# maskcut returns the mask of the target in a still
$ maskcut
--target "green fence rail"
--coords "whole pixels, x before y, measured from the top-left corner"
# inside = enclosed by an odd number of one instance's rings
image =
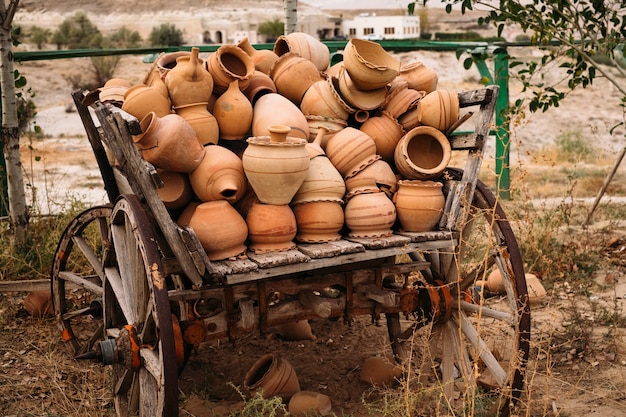
[[[404,52],[420,50],[445,51],[457,51],[462,50],[472,55],[476,66],[482,78],[486,80],[488,84],[496,84],[501,88],[496,108],[496,128],[492,132],[496,138],[496,180],[497,194],[500,198],[508,200],[510,196],[509,153],[509,128],[507,114],[509,103],[509,87],[508,58],[507,47],[514,44],[493,44],[485,42],[454,42],[432,41],[398,40],[384,40],[379,42],[386,50],[394,52]],[[177,47],[115,49],[92,49],[14,52],[14,61],[19,62],[78,58],[97,56],[135,55],[145,55],[144,62],[151,62],[161,53],[191,50],[191,46]],[[341,60],[341,52],[345,47],[347,41],[324,41],[332,55],[331,64]],[[216,51],[220,45],[199,45],[200,52],[209,53]],[[254,49],[273,49],[274,43],[254,44]],[[0,202],[0,215],[7,214],[6,199],[2,198]],[[486,62],[488,58],[493,58],[493,75]],[[3,194],[7,189],[6,178],[1,178]],[[0,164],[4,165],[4,157],[2,153]],[[1,165],[2,173],[7,172]]]

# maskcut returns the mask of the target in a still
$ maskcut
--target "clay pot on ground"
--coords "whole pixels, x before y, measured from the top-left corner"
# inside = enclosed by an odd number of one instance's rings
[[[255,70],[255,65],[249,55],[240,48],[235,45],[223,44],[214,53],[210,54],[205,63],[207,69],[213,78],[214,82],[214,91],[218,96],[225,92],[232,81],[239,80],[239,88],[246,89],[248,81],[252,76]]]
[[[290,250],[295,248],[295,244],[293,241],[296,235],[297,227],[295,216],[291,208],[287,205],[275,205],[256,203],[250,207],[246,219],[248,227],[248,248],[258,254]]]
[[[398,78],[406,80],[409,88],[419,91],[423,91],[427,94],[436,90],[438,82],[438,74],[432,69],[420,62],[417,61],[401,66]]]
[[[277,125],[268,127],[270,135],[247,138],[248,146],[242,155],[243,168],[250,184],[260,201],[266,204],[282,205],[289,204],[307,176],[310,163],[310,158],[305,146],[307,142],[305,139],[291,137],[287,136],[291,130],[290,126]]]
[[[242,90],[244,94],[248,99],[253,106],[254,106],[259,98],[265,94],[272,93],[277,93],[276,87],[274,81],[266,74],[260,71],[256,70],[251,77],[246,88]]]
[[[207,109],[207,102],[201,102],[177,107],[175,106],[174,111],[189,123],[194,130],[198,139],[202,145],[215,144],[219,141],[219,126],[217,120]]]
[[[387,197],[385,193],[379,191],[376,187],[374,180],[372,179],[372,188],[376,188],[376,192],[366,193],[359,193],[348,199],[344,210],[345,224],[350,230],[349,236],[359,238],[368,238],[390,236],[392,233],[391,229],[396,219],[396,208],[392,201]]]
[[[182,172],[191,173],[201,162],[205,153],[205,149],[197,138],[194,130],[181,116],[171,113],[159,118],[156,113],[152,112],[141,120],[140,124],[142,133],[133,137],[136,146],[144,159],[152,164],[157,168],[175,172]]]
[[[193,192],[187,173],[172,172],[159,169],[157,171],[160,179],[163,183],[163,187],[156,189],[159,196],[168,210],[177,210],[187,206],[193,197]]]
[[[273,353],[264,355],[256,361],[244,377],[243,386],[250,396],[254,396],[258,392],[262,392],[263,398],[270,398],[276,396],[280,397],[284,400],[288,400],[296,393],[300,391],[300,384],[296,372],[289,362]]]
[[[302,417],[317,415],[323,416],[331,413],[332,407],[330,399],[328,396],[320,393],[309,391],[300,391],[293,395],[288,404],[288,410],[290,414]]]
[[[433,230],[442,216],[445,203],[445,199],[442,190],[443,184],[439,182],[414,180],[400,180],[398,183],[398,189],[393,198],[402,230],[409,232],[424,232]]]
[[[361,381],[365,382],[377,387],[390,387],[397,383],[399,378],[402,376],[403,372],[401,367],[392,363],[384,358],[376,357],[371,357],[366,359],[362,367],[360,377]]]
[[[273,64],[269,74],[276,86],[277,92],[299,106],[307,90],[315,83],[323,79],[321,74],[312,62],[292,51],[280,56],[278,60]]]
[[[459,101],[457,91],[437,90],[426,95],[417,103],[416,114],[418,122],[422,125],[430,126],[445,132],[457,122],[459,118]]]
[[[191,50],[191,54],[177,57],[175,67],[168,71],[164,78],[164,82],[168,90],[168,93],[174,107],[178,107],[201,102],[207,102],[213,91],[214,82],[212,77],[206,69],[204,65],[204,61],[199,57],[199,48],[193,47]]]
[[[531,306],[541,306],[546,296],[546,291],[544,287],[539,279],[536,275],[530,273],[526,273],[525,278],[527,287],[528,295]]]
[[[284,340],[290,341],[309,340],[316,340],[316,338],[312,331],[311,327],[308,320],[301,320],[293,322],[289,322],[276,327],[275,332]]]
[[[441,131],[429,126],[418,126],[405,134],[399,141],[394,152],[394,160],[396,168],[403,177],[407,179],[433,179],[441,175],[443,171],[447,166],[451,157],[451,147],[447,138]]]
[[[167,94],[167,90],[162,81],[160,81],[151,86],[147,86],[143,84],[134,85],[127,89],[124,95],[124,101],[121,109],[134,116],[140,121],[149,113],[154,112],[159,118],[171,113],[171,103]]]
[[[353,38],[345,46],[343,57],[343,64],[349,74],[353,84],[359,89],[364,91],[369,90],[376,90],[384,87],[392,81],[399,73],[401,66],[401,62],[399,61],[388,52],[378,43],[366,40]]]
[[[313,63],[318,71],[324,71],[330,66],[330,52],[328,47],[322,42],[311,35],[303,32],[293,32],[286,35],[279,36],[275,42],[274,47],[274,53],[280,57],[288,53],[296,53]]]
[[[348,126],[334,135],[326,144],[326,154],[333,164],[345,179],[356,174],[380,158],[376,153],[376,145],[373,139],[364,132],[352,127]]]
[[[34,318],[40,318],[53,317],[55,313],[53,308],[51,290],[38,290],[36,291],[31,291],[23,300],[23,304],[26,311]]]
[[[218,145],[205,146],[205,155],[201,162],[196,169],[189,174],[189,179],[195,194],[200,200],[205,201],[225,200],[232,204],[240,200],[246,192],[247,184],[241,159],[234,153],[226,148]]]
[[[396,119],[389,113],[384,111],[378,116],[370,117],[360,126],[360,130],[371,136],[376,145],[376,151],[381,157],[385,161],[389,162],[393,161],[394,152],[397,144],[406,132]]]
[[[232,207],[230,203],[224,200],[218,200],[214,201],[206,202],[197,205],[190,216],[185,216],[185,219],[189,218],[188,225],[196,234],[209,259],[213,261],[222,260],[242,254],[246,250],[245,243],[248,233],[248,229],[246,223],[239,213]],[[182,212],[181,217],[186,214]]]
[[[385,100],[388,90],[386,86],[377,89],[363,90],[356,86],[353,81],[347,70],[345,68],[340,71],[338,78],[339,94],[348,105],[356,109],[367,110],[373,110],[381,107]]]
[[[290,137],[301,138],[308,141],[310,134],[309,125],[307,119],[298,107],[288,99],[279,94],[274,93],[270,93],[264,95],[257,100],[253,108],[252,137],[269,136],[268,126],[275,125],[285,125],[291,128],[289,135]]]
[[[216,101],[213,109],[213,113],[219,126],[219,138],[227,140],[237,140],[246,138],[251,128],[253,117],[253,106],[244,94],[240,90],[238,84],[238,80],[233,80],[229,87]]]
[[[343,208],[341,202],[335,201],[313,201],[299,204],[293,206],[293,211],[296,218],[297,226],[296,240],[300,242],[311,243],[322,243],[336,241],[341,239],[340,231],[343,227],[345,218]]]
[[[278,55],[272,50],[264,49],[255,49],[246,36],[236,45],[249,55],[253,62],[256,70],[257,70],[265,74],[269,74],[270,69],[274,62],[278,59]]]

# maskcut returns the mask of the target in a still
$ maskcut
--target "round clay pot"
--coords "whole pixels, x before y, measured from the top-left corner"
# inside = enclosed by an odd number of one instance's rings
[[[400,180],[398,183],[398,190],[394,195],[393,200],[396,206],[398,220],[399,220],[403,230],[409,232],[424,232],[433,230],[441,218],[445,204],[445,199],[442,189],[443,186],[441,182],[413,180]]]
[[[290,414],[301,417],[316,415],[322,416],[330,414],[332,409],[330,398],[326,395],[320,393],[308,391],[301,391],[294,394],[288,404],[288,410]]]
[[[253,106],[260,97],[265,94],[272,93],[277,93],[276,87],[274,81],[266,74],[260,71],[256,70],[250,79],[248,84],[246,88],[242,90],[244,94],[248,99]]]
[[[545,298],[547,294],[545,289],[538,277],[535,275],[530,273],[526,273],[525,278],[528,291],[528,295],[531,306],[540,306]]]
[[[326,145],[326,154],[333,164],[345,179],[358,173],[376,160],[381,158],[376,153],[376,145],[373,139],[366,133],[352,127],[348,126],[334,135],[328,141]]]
[[[193,190],[197,197],[203,201],[225,200],[232,204],[240,200],[246,192],[247,184],[241,159],[236,154],[224,147],[217,145],[205,146],[205,155],[201,162],[196,169],[189,174],[189,179]]]
[[[315,201],[329,201],[342,202],[346,189],[343,178],[332,163],[326,156],[322,154],[311,158],[307,175],[301,185],[292,199],[292,204],[297,204]]]
[[[248,80],[252,77],[255,70],[255,65],[249,55],[236,45],[224,44],[219,47],[214,53],[210,54],[205,64],[214,81],[214,91],[218,96],[225,92],[232,81],[239,80],[239,88],[246,89]]]
[[[371,357],[366,359],[361,369],[360,380],[377,387],[389,387],[397,383],[403,372],[401,367],[392,363],[385,359],[378,357]]]
[[[306,118],[297,106],[288,99],[279,94],[274,93],[270,93],[262,96],[257,100],[253,108],[252,136],[256,137],[269,135],[268,126],[275,125],[285,125],[291,127],[289,134],[290,137],[301,138],[308,141],[310,136],[309,124]]]
[[[485,284],[486,289],[493,293],[504,294],[506,293],[506,289],[504,284],[500,270],[496,267],[487,277]]]
[[[217,144],[219,137],[219,127],[218,122],[214,116],[207,110],[207,102],[200,102],[177,107],[173,110],[186,121],[194,130],[198,139],[202,145]]]
[[[262,391],[263,398],[270,398],[276,396],[280,397],[286,400],[291,398],[294,394],[300,391],[300,384],[296,373],[291,364],[286,360],[279,357],[273,353],[263,355],[263,356],[257,360],[246,374],[244,378],[243,386],[250,396],[254,396],[257,392]]]
[[[162,78],[164,78],[167,73],[176,66],[178,57],[189,57],[192,53],[189,51],[177,51],[175,52],[167,53],[163,53],[158,56],[155,62],[157,68]]]
[[[284,340],[290,341],[309,340],[316,340],[316,338],[312,331],[311,327],[308,320],[301,320],[293,322],[289,322],[276,327],[276,333]]]
[[[356,109],[367,110],[373,110],[379,108],[384,103],[388,90],[386,86],[377,89],[363,90],[359,89],[353,82],[348,72],[344,69],[340,71],[338,78],[339,92],[341,97],[352,107]]]
[[[286,35],[279,36],[275,42],[274,47],[274,53],[280,57],[288,53],[296,53],[313,63],[318,71],[324,71],[329,67],[330,61],[330,52],[328,47],[318,39],[304,32],[293,32]]]
[[[416,107],[419,100],[425,96],[425,92],[416,90],[408,87],[407,83],[403,83],[390,90],[382,107],[386,111],[393,117],[397,119],[398,118],[411,109]]]
[[[149,113],[154,112],[159,118],[171,113],[171,103],[165,87],[161,81],[152,86],[141,84],[134,85],[127,89],[124,95],[124,101],[121,108],[128,113],[134,116],[140,121]]]
[[[220,139],[231,140],[237,140],[244,139],[248,134],[252,125],[253,113],[253,106],[244,94],[240,90],[238,86],[238,80],[233,80],[229,87],[216,101],[213,108],[213,113],[219,126],[219,135]]]
[[[104,103],[110,103],[118,107],[121,107],[124,101],[124,96],[126,92],[132,85],[127,80],[120,78],[112,78],[106,82],[103,86],[89,92],[82,101],[84,105],[92,105],[97,99]]]
[[[362,172],[350,178],[345,180],[346,194],[345,198],[348,200],[353,197],[359,194],[370,193],[375,193],[380,191],[377,185],[374,177],[363,176]]]
[[[136,146],[144,159],[152,164],[157,168],[175,172],[192,172],[201,162],[205,153],[205,149],[197,138],[194,129],[179,115],[171,113],[159,118],[156,113],[152,112],[141,120],[140,124],[142,133],[133,137]]]
[[[398,180],[390,165],[383,160],[377,160],[362,171],[351,178],[365,177],[374,178],[376,184],[380,190],[386,194],[390,199],[397,190],[397,182]]]
[[[344,224],[344,212],[340,201],[312,201],[294,205],[293,210],[296,218],[297,226],[296,240],[301,242],[312,243],[320,243],[336,241],[341,239],[340,232]]]
[[[369,117],[361,126],[360,130],[371,136],[376,145],[376,152],[380,155],[382,159],[389,162],[393,160],[394,151],[399,140],[406,133],[403,128],[395,118],[390,113],[383,111],[380,116]]]
[[[195,103],[207,102],[213,91],[214,82],[210,73],[205,69],[203,60],[199,56],[199,48],[193,47],[190,54],[178,57],[176,60],[176,66],[166,73],[164,78],[164,82],[168,90],[168,93],[174,107],[184,106]]]
[[[306,140],[287,136],[291,130],[290,126],[277,125],[268,127],[271,136],[260,136],[247,138],[248,146],[242,155],[243,168],[250,184],[260,201],[267,204],[282,205],[289,204],[307,176],[310,163],[310,158],[305,146],[307,142]]]
[[[398,78],[406,80],[409,88],[419,91],[423,91],[427,94],[436,90],[438,82],[438,75],[434,70],[426,66],[420,62],[417,61],[401,66]]]
[[[305,117],[309,126],[309,140],[315,140],[315,138],[321,134],[323,135],[319,145],[325,147],[328,140],[335,134],[348,126],[347,120],[320,116],[307,115]]]
[[[163,183],[163,187],[156,189],[159,196],[168,210],[177,210],[187,206],[193,197],[193,193],[187,173],[172,172],[159,169],[157,171],[160,179]]]
[[[348,116],[355,110],[349,107],[339,95],[330,79],[324,79],[316,82],[309,87],[305,93],[300,104],[300,108],[305,115],[310,115],[321,116],[336,119],[347,120]]]
[[[53,317],[55,315],[52,300],[51,291],[47,290],[37,290],[35,291],[31,291],[23,300],[24,308],[32,317],[39,318]]]
[[[287,205],[275,205],[256,203],[250,207],[246,219],[248,227],[248,248],[256,253],[264,253],[290,250],[296,247],[293,241],[296,235],[297,227],[295,216],[291,208]]]
[[[225,259],[236,256],[244,252],[246,248],[244,244],[248,234],[248,231],[246,223],[239,213],[232,207],[230,203],[224,200],[217,200],[203,203],[196,206],[189,219],[189,226],[196,234],[209,259],[213,261]]]
[[[420,124],[433,127],[444,132],[451,127],[454,123],[458,121],[459,115],[459,102],[457,92],[444,90],[436,90],[423,97],[417,104],[417,119]]]
[[[354,85],[359,89],[364,91],[380,89],[384,87],[392,81],[399,73],[401,67],[401,63],[389,53],[378,43],[362,39],[352,38],[346,45],[344,50],[343,59],[344,66],[348,72]]]
[[[304,95],[311,85],[323,79],[321,74],[312,62],[294,52],[290,52],[280,56],[278,60],[273,64],[269,74],[276,86],[278,93],[287,98],[295,104],[300,105]]]
[[[394,152],[394,159],[396,168],[405,179],[432,179],[440,176],[443,171],[447,166],[451,157],[451,146],[446,136],[440,130],[427,126],[418,126],[405,134],[398,143]]]
[[[260,72],[265,74],[269,74],[270,69],[274,62],[279,58],[273,50],[263,49],[258,50],[254,48],[247,37],[245,37],[236,45],[249,55],[253,62],[256,70],[260,71]]]
[[[390,236],[392,233],[391,229],[396,219],[396,209],[394,204],[386,195],[377,189],[377,192],[356,194],[347,201],[344,211],[345,221],[346,226],[350,229],[349,237],[366,238]]]

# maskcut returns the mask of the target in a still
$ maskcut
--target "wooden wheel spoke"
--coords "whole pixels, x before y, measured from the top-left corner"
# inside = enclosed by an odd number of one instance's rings
[[[113,267],[106,267],[105,270],[107,278],[107,281],[114,293],[118,304],[125,318],[127,323],[135,323],[135,318],[133,310],[128,306],[127,295],[123,284],[122,279],[117,269]]]
[[[507,323],[508,325],[513,326],[515,325],[515,316],[512,314],[504,311],[496,310],[491,308],[476,304],[470,303],[461,299],[459,302],[459,307],[461,311],[473,313],[478,313],[482,316],[496,319]]]
[[[116,382],[114,389],[114,395],[120,395],[129,392],[135,375],[135,372],[128,369],[123,369],[121,376],[119,376]]]
[[[153,350],[148,348],[141,348],[140,354],[143,360],[143,366],[148,373],[157,381],[160,381],[162,377],[162,370],[160,365],[161,359],[159,354]]]
[[[102,286],[92,282],[95,276],[81,276],[69,271],[61,271],[57,274],[59,278],[64,281],[70,282],[89,291],[94,294],[101,297],[103,293]]]
[[[94,251],[93,249],[82,236],[74,236],[73,239],[74,243],[81,251],[87,261],[93,269],[97,275],[103,278],[104,273],[103,268],[102,261]]]

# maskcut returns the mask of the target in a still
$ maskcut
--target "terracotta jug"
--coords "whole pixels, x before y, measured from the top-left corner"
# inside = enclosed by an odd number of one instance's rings
[[[309,126],[309,140],[314,140],[319,134],[323,132],[323,136],[320,145],[324,147],[330,138],[343,129],[348,126],[347,120],[320,116],[307,115],[305,117]]]
[[[400,139],[406,133],[398,121],[388,112],[382,111],[380,115],[368,118],[360,127],[361,131],[369,135],[374,141],[376,145],[376,151],[381,157],[385,161],[389,162],[393,161],[393,155],[397,144]]]
[[[371,357],[366,359],[362,367],[360,377],[361,381],[365,382],[377,387],[391,387],[397,383],[403,372],[401,366],[397,365],[386,359],[378,357]]]
[[[296,235],[297,227],[295,216],[291,208],[287,205],[272,205],[259,203],[255,203],[250,208],[247,215],[246,220],[248,227],[248,248],[256,253],[264,253],[290,250],[296,247],[293,241]]]
[[[373,139],[364,132],[352,127],[348,126],[329,139],[326,146],[326,153],[329,159],[345,179],[358,173],[376,160],[381,158],[376,153],[376,145]]]
[[[438,223],[443,213],[445,203],[445,199],[442,189],[443,186],[441,182],[413,180],[400,180],[398,183],[398,190],[394,195],[393,200],[396,206],[398,220],[399,220],[403,230],[409,232],[424,232],[433,230]]]
[[[289,414],[300,417],[313,416],[311,415],[320,416],[324,416],[331,413],[332,409],[330,398],[326,395],[320,393],[309,391],[301,391],[294,394],[288,404],[288,408]]]
[[[163,183],[163,187],[156,189],[159,196],[168,210],[177,210],[186,207],[193,197],[193,193],[187,173],[174,172],[158,169],[157,172],[160,178]]]
[[[157,70],[160,74],[160,78],[164,78],[167,73],[176,66],[178,57],[189,57],[192,53],[189,51],[177,51],[175,52],[167,53],[163,53],[158,56],[155,62]]]
[[[274,47],[275,55],[282,56],[290,52],[295,53],[312,62],[318,71],[324,71],[329,67],[330,61],[330,52],[328,47],[318,39],[304,32],[293,32],[286,35],[279,36],[275,42]]]
[[[310,136],[309,124],[306,118],[297,106],[288,99],[279,94],[274,93],[270,93],[264,95],[258,99],[254,106],[252,129],[252,136],[256,137],[269,135],[268,126],[275,125],[285,125],[291,127],[289,134],[290,137],[301,138],[308,141]]]
[[[374,90],[384,87],[392,81],[399,73],[402,64],[388,52],[379,43],[361,39],[354,38],[347,42],[344,50],[343,59],[344,66],[348,72],[354,85],[361,90]]]
[[[242,155],[243,168],[250,184],[260,201],[267,204],[282,205],[289,203],[302,184],[308,173],[310,162],[309,155],[305,147],[307,140],[287,136],[291,130],[290,126],[277,125],[268,127],[270,135],[247,138],[248,146]]]
[[[396,168],[403,177],[407,179],[432,179],[440,176],[443,171],[447,166],[451,157],[451,147],[447,138],[441,131],[429,126],[418,126],[405,134],[398,143],[394,152],[394,159]]]
[[[398,78],[406,80],[409,88],[419,91],[423,91],[427,94],[437,89],[438,79],[438,74],[432,69],[428,67],[419,61],[415,61],[401,66]]]
[[[239,80],[239,88],[245,89],[249,80],[252,76],[255,70],[255,65],[249,55],[240,48],[235,45],[224,44],[208,57],[205,64],[214,81],[214,92],[219,95],[225,92],[232,81]]]
[[[340,232],[344,224],[344,212],[341,202],[337,201],[322,201],[324,200],[301,203],[293,206],[293,211],[296,218],[297,226],[296,240],[301,242],[312,243],[321,243],[341,240]]]
[[[209,259],[213,261],[226,259],[243,253],[246,248],[244,244],[248,234],[248,231],[246,223],[239,213],[226,200],[217,200],[203,203],[196,206],[189,219],[189,225],[193,230],[197,236]]]
[[[201,144],[205,145],[218,143],[220,130],[217,119],[208,111],[206,102],[200,102],[173,108],[175,112],[188,122],[195,132],[197,137]]]
[[[306,59],[294,52],[290,52],[283,55],[273,64],[269,74],[276,86],[277,92],[287,98],[295,104],[300,105],[304,95],[309,87],[315,83],[323,79],[321,74],[312,62]]]
[[[276,396],[280,397],[285,400],[289,399],[296,393],[300,391],[300,384],[296,372],[290,363],[286,360],[279,357],[273,353],[263,355],[263,356],[257,360],[245,375],[243,385],[244,389],[252,396],[261,391],[264,398],[270,398]]]
[[[134,116],[140,121],[149,113],[154,112],[159,118],[171,113],[171,103],[167,94],[167,90],[162,82],[160,81],[151,86],[140,84],[129,87],[124,94],[124,100],[121,109]]]
[[[456,91],[442,90],[437,90],[428,94],[417,103],[417,119],[420,124],[433,127],[444,132],[449,129],[452,125],[458,121],[459,115],[459,105],[458,94]]]
[[[252,124],[253,116],[253,106],[239,88],[239,83],[237,79],[230,83],[229,87],[216,101],[213,109],[213,113],[219,126],[219,135],[220,139],[231,140],[238,140],[243,139],[248,136]]]
[[[181,56],[176,59],[176,66],[166,73],[164,80],[167,87],[170,98],[174,107],[184,106],[195,103],[207,102],[213,91],[214,82],[210,73],[205,69],[203,60],[199,56],[199,48],[193,47],[189,56]]]
[[[192,188],[199,199],[203,201],[225,200],[233,204],[240,200],[246,192],[247,184],[241,159],[236,154],[224,147],[217,145],[205,146],[205,155],[201,162],[196,169],[189,174],[189,178]]]
[[[246,36],[236,45],[240,48],[250,56],[254,64],[255,69],[265,74],[269,74],[270,69],[273,63],[278,59],[278,55],[272,50],[264,49],[255,49],[249,41],[249,40]]]
[[[168,114],[160,118],[152,111],[140,121],[142,133],[133,137],[136,146],[144,159],[152,164],[157,168],[175,172],[192,172],[201,162],[205,153],[205,149],[197,139],[194,129],[180,116],[176,114]]]
[[[305,93],[300,104],[300,108],[305,115],[312,115],[340,119],[345,121],[354,110],[348,106],[335,89],[331,79],[323,79],[312,84]]]
[[[345,221],[346,226],[350,229],[349,237],[367,238],[388,236],[392,234],[391,228],[396,220],[396,210],[395,206],[385,193],[379,191],[376,187],[374,180],[372,179],[371,188],[376,188],[375,192],[356,194],[347,201],[344,211]]]
[[[294,341],[305,340],[316,340],[316,337],[313,333],[310,325],[308,320],[300,320],[292,322],[288,322],[276,327],[276,332],[282,340]]]

